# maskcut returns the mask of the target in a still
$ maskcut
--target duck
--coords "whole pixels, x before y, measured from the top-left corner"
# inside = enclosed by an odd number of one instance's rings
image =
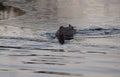
[[[55,34],[60,44],[64,44],[65,42],[65,40],[70,40],[74,38],[75,31],[76,31],[72,25],[70,23],[68,27],[60,26],[58,30],[57,30]]]

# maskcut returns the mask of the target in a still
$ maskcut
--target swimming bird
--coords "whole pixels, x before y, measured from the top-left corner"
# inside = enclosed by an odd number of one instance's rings
[[[55,35],[56,35],[57,38],[60,44],[64,44],[65,42],[65,40],[69,40],[73,39],[74,35],[76,30],[74,28],[70,23],[68,27],[66,27],[60,26]]]

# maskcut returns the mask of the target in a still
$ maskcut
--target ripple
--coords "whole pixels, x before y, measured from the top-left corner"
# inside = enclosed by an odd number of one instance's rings
[[[77,34],[90,35],[107,35],[116,34],[120,33],[120,29],[113,28],[111,29],[97,28],[94,28],[90,29],[86,29],[80,30],[80,29],[76,31]]]
[[[33,47],[35,48],[30,47],[26,47],[18,46],[0,46],[0,48],[9,48],[18,49],[22,49],[35,50],[45,50],[54,51],[65,52],[64,49],[49,49],[41,48],[35,47],[37,48]]]
[[[23,47],[17,46],[0,46],[0,48],[10,48],[19,49],[23,49]]]
[[[8,69],[0,69],[0,71],[11,71]]]
[[[64,63],[60,63],[52,62],[46,62],[48,61],[44,62],[45,61],[39,62],[30,61],[28,62],[22,61],[23,64],[41,64],[54,65],[66,65]]]
[[[68,77],[66,76],[74,77],[78,76],[78,77],[86,75],[90,75],[90,77],[92,77],[91,74],[105,75],[104,74],[104,72],[108,71],[107,73],[114,75],[114,71],[117,70],[119,70],[119,55],[120,54],[119,49],[119,45],[115,46],[117,42],[119,43],[119,41],[116,42],[116,39],[114,38],[111,39],[115,39],[111,42],[115,42],[115,45],[114,45],[110,42],[111,40],[106,41],[105,39],[110,39],[108,38],[102,39],[102,41],[99,35],[97,39],[95,38],[93,39],[93,35],[94,36],[98,35],[93,32],[99,31],[98,34],[103,36],[105,34],[99,34],[99,32],[103,30],[104,29],[98,29],[91,31],[94,33],[90,33],[88,36],[92,37],[92,38],[82,38],[83,40],[82,39],[81,41],[81,37],[85,36],[87,37],[87,34],[81,34],[79,33],[75,36],[79,36],[79,34],[80,34],[80,39],[79,39],[74,43],[75,40],[70,41],[73,42],[64,45],[60,45],[56,43],[45,41],[43,41],[31,38],[22,38],[22,39],[18,37],[16,38],[5,38],[3,37],[0,41],[0,57],[1,55],[0,63],[1,61],[0,66],[2,67],[4,66],[3,70],[1,67],[0,72],[12,72],[16,71],[20,73],[25,73],[29,75],[29,74],[40,75],[42,77],[41,75],[46,75],[57,76],[63,76]],[[103,40],[110,43],[108,43],[104,45],[105,41],[104,43]],[[97,45],[96,43],[95,39],[96,40],[97,40]],[[109,70],[110,68],[114,68],[110,70]],[[4,69],[4,68],[8,68],[9,69]],[[109,68],[109,69],[105,69],[105,68]],[[119,74],[118,72],[115,74]],[[98,42],[99,40],[100,44]],[[95,44],[93,43],[94,41],[95,43]],[[105,36],[107,35],[106,33]],[[118,67],[114,67],[117,66],[118,66]],[[113,71],[112,73],[110,72]]]
[[[120,29],[113,28],[109,29],[108,27],[108,29],[102,28],[91,28],[89,29],[76,29],[76,33],[74,33],[78,35],[76,36],[88,36],[86,37],[92,36],[92,38],[96,36],[98,38],[102,37],[102,38],[106,36],[103,36],[103,37],[99,35],[108,35],[119,34],[120,33]],[[49,37],[51,39],[55,39],[56,37],[54,32],[48,32],[46,33],[47,37]]]
[[[38,73],[49,74],[59,75],[63,75],[66,76],[64,75],[69,76],[84,76],[82,74],[74,73],[61,72],[48,71],[34,71],[34,73]]]

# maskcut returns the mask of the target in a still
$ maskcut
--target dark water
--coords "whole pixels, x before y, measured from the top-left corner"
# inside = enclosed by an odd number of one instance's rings
[[[24,15],[26,13],[22,10],[21,10],[18,8],[10,6],[5,6],[1,1],[0,4],[0,20],[8,19],[17,17],[18,16]]]

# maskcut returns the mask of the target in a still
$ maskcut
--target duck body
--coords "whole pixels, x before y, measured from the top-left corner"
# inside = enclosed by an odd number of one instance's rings
[[[69,27],[65,27],[61,26],[60,25],[59,30],[57,30],[56,34],[55,34],[60,44],[64,44],[65,42],[65,40],[70,40],[74,38],[75,31],[76,31],[73,26],[69,25]]]

